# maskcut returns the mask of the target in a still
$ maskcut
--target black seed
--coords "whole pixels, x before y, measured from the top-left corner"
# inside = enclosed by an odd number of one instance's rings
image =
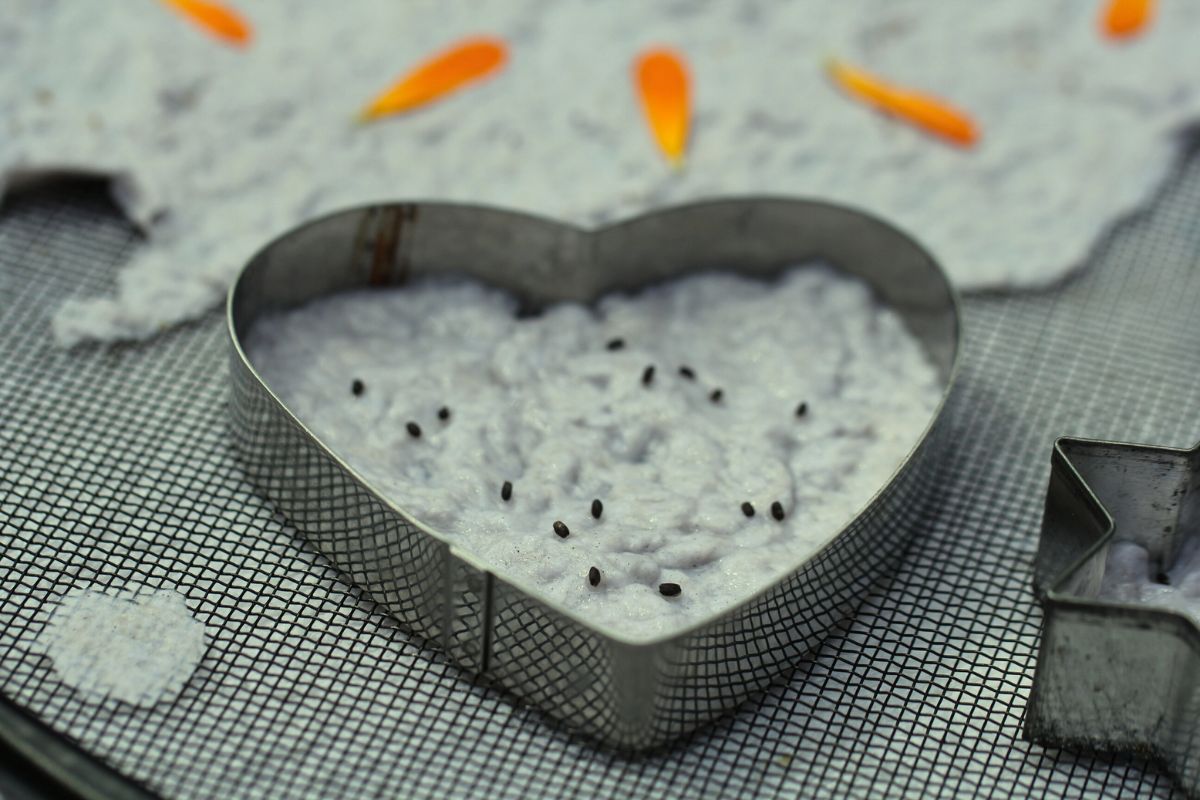
[[[642,381],[643,385],[649,386],[653,380],[655,372],[655,367],[651,365],[645,368],[642,375]]]
[[[445,421],[449,419],[450,415],[450,411],[448,407],[443,406],[438,410],[437,415],[440,420]]]
[[[554,521],[553,526],[555,534],[564,539],[568,537],[570,532],[567,526],[562,521]]]
[[[591,505],[591,514],[596,519],[600,519],[603,509],[603,503],[598,499],[594,499]]]
[[[419,438],[421,435],[421,429],[417,423],[411,421],[406,424],[407,432],[414,438]]]
[[[689,380],[694,380],[696,376],[695,372],[689,367],[685,365],[680,366],[678,371],[681,376]]]
[[[680,585],[675,583],[660,583],[659,588],[660,594],[667,597],[672,597],[680,595],[681,591]]]
[[[351,386],[352,394],[355,396],[361,396],[365,390],[365,384],[359,379],[354,379]]]
[[[753,506],[750,502],[743,502],[741,506],[742,511],[746,517],[753,517],[755,514],[755,510]]]
[[[623,349],[625,345],[624,339],[620,338],[614,338],[607,342],[606,348],[610,351],[615,351]]]
[[[808,404],[805,402],[801,402],[797,407],[795,413],[796,417],[802,417],[806,415],[808,410]]]
[[[785,516],[784,508],[779,501],[774,501],[771,506],[771,513],[775,520],[783,520]]]
[[[511,499],[513,488],[511,481],[504,481],[501,490],[501,496],[502,500],[507,501]]]
[[[600,571],[597,567],[593,566],[589,568],[588,575],[588,580],[591,586],[598,586],[601,580],[601,575]]]
[[[710,394],[710,400],[714,403],[719,403],[723,396],[723,390],[718,388],[713,390]]]

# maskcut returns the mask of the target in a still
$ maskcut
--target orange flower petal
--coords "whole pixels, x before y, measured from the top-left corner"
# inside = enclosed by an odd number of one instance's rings
[[[649,125],[660,149],[672,164],[677,166],[681,164],[687,143],[690,120],[690,83],[685,63],[682,57],[672,51],[664,49],[655,49],[642,54],[635,65],[635,80]]]
[[[1153,16],[1156,0],[1108,0],[1100,21],[1101,29],[1106,36],[1113,39],[1122,39],[1135,36],[1147,26]]]
[[[187,18],[193,23],[213,36],[231,44],[242,46],[249,44],[253,36],[252,27],[243,17],[231,8],[210,0],[163,0],[168,5]]]
[[[889,84],[870,74],[832,59],[828,64],[828,69],[833,80],[849,93],[926,131],[942,137],[960,146],[969,147],[978,140],[979,134],[973,121],[964,113],[933,97]]]
[[[481,79],[501,68],[507,60],[508,52],[505,43],[496,39],[480,37],[465,40],[433,57],[406,75],[370,102],[359,116],[364,121],[407,111],[438,99],[470,83]]]

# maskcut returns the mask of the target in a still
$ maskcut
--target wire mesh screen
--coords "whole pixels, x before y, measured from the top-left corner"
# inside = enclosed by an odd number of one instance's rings
[[[1086,273],[1053,291],[1013,297],[973,297],[966,302],[967,352],[953,424],[957,446],[939,467],[943,495],[902,565],[793,677],[670,750],[637,759],[622,757],[565,732],[414,644],[385,614],[276,518],[243,480],[228,444],[226,335],[218,313],[147,344],[60,352],[49,341],[45,313],[69,295],[104,290],[137,240],[95,185],[40,190],[12,201],[0,219],[0,576],[0,690],[113,766],[168,797],[860,797],[1007,796],[1169,797],[1171,783],[1150,764],[1042,749],[1021,739],[1020,728],[1034,666],[1040,619],[1029,585],[1052,439],[1062,433],[1190,446],[1200,434],[1196,411],[1200,383],[1200,157],[1187,160],[1151,210],[1120,225],[1098,248]],[[198,669],[177,698],[145,708],[91,699],[64,685],[34,643],[56,602],[72,588],[175,588],[208,631],[209,643]]]

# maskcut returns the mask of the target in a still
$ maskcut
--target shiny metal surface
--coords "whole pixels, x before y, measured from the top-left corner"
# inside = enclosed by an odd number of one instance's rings
[[[1131,540],[1146,548],[1153,563],[1168,567],[1185,538],[1200,534],[1200,446],[1187,450],[1122,443],[1064,438],[1055,443],[1034,582],[1045,612],[1041,649],[1026,718],[1025,736],[1039,742],[1068,748],[1133,753],[1158,758],[1191,795],[1200,797],[1200,629],[1190,618],[1173,611],[1097,598],[1111,543]]]
[[[716,718],[781,675],[819,644],[830,627],[851,612],[873,581],[901,555],[913,531],[909,523],[936,489],[926,468],[945,443],[942,409],[950,397],[959,352],[960,324],[956,298],[934,260],[905,234],[856,211],[811,201],[754,197],[670,208],[593,232],[498,209],[434,203],[399,203],[348,210],[304,225],[264,248],[247,265],[229,295],[228,317],[232,342],[232,429],[237,452],[249,479],[318,549],[413,632],[466,669],[485,677],[568,726],[622,749],[640,750],[661,745]],[[762,277],[810,260],[823,260],[867,281],[919,338],[943,377],[946,392],[921,441],[889,482],[851,522],[811,557],[797,562],[786,577],[741,605],[665,637],[637,642],[598,630],[572,613],[540,600],[535,588],[485,567],[442,535],[409,518],[400,505],[382,497],[306,429],[260,380],[239,344],[261,314],[349,288],[398,285],[425,274],[466,274],[516,293],[531,308],[562,300],[588,301],[610,291],[636,288],[694,271],[724,268]]]

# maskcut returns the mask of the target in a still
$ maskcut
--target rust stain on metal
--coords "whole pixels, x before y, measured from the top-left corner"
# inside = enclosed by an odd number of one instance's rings
[[[416,221],[416,206],[407,204],[383,211],[374,244],[369,276],[370,286],[381,286],[402,283],[407,275],[409,265],[405,249],[404,227],[406,222]]]

